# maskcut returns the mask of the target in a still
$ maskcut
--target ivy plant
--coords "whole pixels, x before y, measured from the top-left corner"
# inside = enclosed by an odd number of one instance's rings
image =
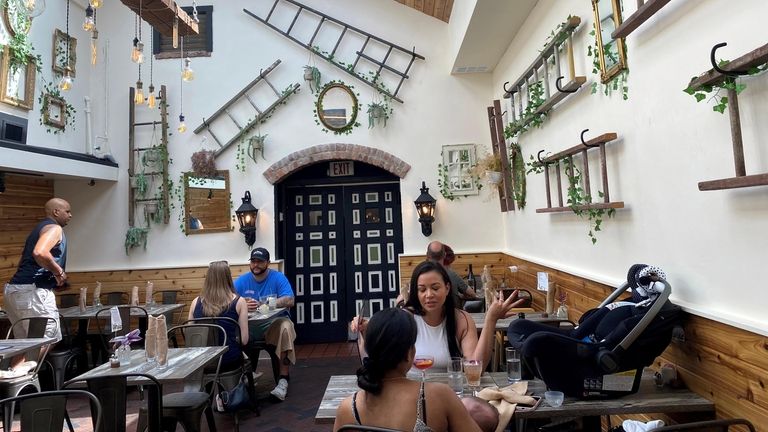
[[[596,94],[601,87],[604,95],[609,96],[615,91],[621,91],[623,101],[628,99],[628,86],[627,81],[629,70],[626,66],[623,70],[606,83],[602,83],[600,79],[594,80],[591,85],[591,94]],[[594,37],[594,44],[587,47],[587,56],[592,57],[592,73],[599,76],[601,72],[598,44],[594,27],[589,34]],[[604,55],[613,56],[610,45],[604,45]],[[624,49],[627,56],[627,48],[625,45]],[[615,63],[619,59],[613,58]]]
[[[504,136],[508,139],[512,139],[535,127],[541,127],[547,117],[548,111],[538,112],[539,107],[547,100],[544,97],[544,89],[542,81],[537,81],[528,87],[528,102],[525,108],[517,120],[508,124],[504,130]]]
[[[354,128],[361,126],[357,119],[359,108],[359,101],[358,103],[359,94],[354,93],[354,86],[347,84],[341,80],[333,80],[326,83],[323,91],[320,92],[315,103],[315,108],[313,111],[314,119],[316,124],[322,127],[322,131],[327,133],[331,132],[336,135],[348,135],[352,133]],[[352,107],[352,111],[349,116],[350,121],[349,121],[343,126],[329,129],[320,121],[319,113],[324,111],[323,102],[324,90],[333,85],[338,85],[348,88],[353,100]]]
[[[130,254],[129,253],[130,249],[140,246],[142,246],[145,251],[147,243],[147,238],[149,231],[149,227],[144,228],[138,227],[129,227],[126,233],[125,238],[124,244],[126,255]]]
[[[520,145],[516,143],[510,143],[509,148],[510,166],[512,171],[513,185],[513,197],[519,209],[524,209],[526,204],[526,166]]]
[[[67,127],[75,128],[75,121],[76,109],[65,99],[57,85],[52,83],[46,82],[38,97],[38,103],[40,107],[39,125],[46,127],[46,133],[51,133],[55,135],[65,132]],[[56,127],[44,121],[48,116],[50,105],[52,99],[63,102],[62,107],[63,112],[61,113],[65,119],[63,127]]]
[[[592,197],[586,192],[582,186],[582,175],[581,171],[574,167],[570,157],[563,160],[565,167],[565,171],[569,184],[567,190],[567,203],[574,213],[581,218],[586,218],[589,222],[590,229],[588,235],[593,245],[597,243],[597,232],[601,230],[602,224],[606,217],[612,217],[615,213],[615,209],[589,208],[582,207],[592,203]],[[601,199],[604,195],[602,191],[598,191],[598,195]]]
[[[720,93],[723,90],[733,90],[737,95],[746,89],[746,85],[733,76],[727,76],[718,84],[702,86],[696,88],[688,87],[683,91],[688,94],[694,96],[697,102],[700,102],[709,96],[709,101],[714,100],[713,111],[723,114],[727,106],[729,101],[727,96],[721,96]],[[755,75],[762,72],[768,68],[768,64],[763,64],[748,69],[747,75]],[[722,70],[730,61],[720,59],[718,65]],[[693,77],[692,80],[696,79],[698,77]]]

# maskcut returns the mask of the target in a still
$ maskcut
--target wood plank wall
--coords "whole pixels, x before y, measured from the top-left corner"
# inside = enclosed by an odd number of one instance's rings
[[[672,364],[677,368],[679,377],[687,387],[716,403],[717,418],[746,418],[754,424],[758,431],[768,431],[768,338],[712,320],[686,313],[683,326],[685,333],[685,341],[675,341],[656,361],[653,367],[658,368],[665,364]],[[556,289],[566,291],[570,319],[576,321],[585,311],[598,305],[615,288],[551,268],[501,253],[459,254],[451,267],[461,275],[466,276],[468,263],[472,263],[475,274],[480,274],[484,265],[489,265],[495,278],[506,276],[507,284],[525,288],[532,292],[534,297],[534,309],[544,310],[546,297],[536,290],[537,271],[549,272],[549,280]],[[407,283],[413,269],[425,256],[400,256],[401,282]],[[665,416],[651,415],[630,417],[644,420],[662,418],[669,422],[683,419],[677,417],[673,420]],[[619,425],[623,417],[612,416],[611,422],[613,426]],[[513,275],[507,267],[517,265],[519,271]],[[607,421],[603,428],[607,431]]]
[[[6,192],[0,193],[0,284],[4,285],[15,274],[24,245],[27,236],[37,223],[45,217],[44,208],[46,202],[54,196],[53,180],[37,177],[6,174],[5,179]]]

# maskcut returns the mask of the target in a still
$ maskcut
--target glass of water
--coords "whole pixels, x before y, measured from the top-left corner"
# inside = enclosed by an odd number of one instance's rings
[[[512,347],[506,347],[505,350],[506,359],[507,377],[509,383],[517,382],[521,380],[521,360],[519,354],[519,352]]]
[[[449,385],[460,398],[463,393],[464,378],[463,369],[463,359],[460,357],[451,357],[450,361],[448,364],[447,369],[449,381]]]

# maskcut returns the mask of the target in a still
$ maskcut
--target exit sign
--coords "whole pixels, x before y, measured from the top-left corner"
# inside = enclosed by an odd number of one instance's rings
[[[354,176],[354,161],[342,161],[340,162],[330,162],[329,177],[349,176]]]

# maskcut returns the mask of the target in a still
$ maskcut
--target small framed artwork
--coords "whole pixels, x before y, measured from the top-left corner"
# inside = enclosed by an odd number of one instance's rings
[[[53,60],[52,64],[52,68],[55,73],[64,74],[66,66],[68,66],[70,70],[70,76],[75,79],[76,73],[76,51],[77,39],[73,37],[69,36],[69,54],[67,57],[67,41],[68,35],[64,32],[58,29],[56,29],[53,36],[53,51],[52,56]]]
[[[22,109],[31,110],[34,104],[34,97],[36,73],[35,58],[29,55],[28,62],[12,67],[10,60],[9,48],[5,46],[2,52],[2,69],[0,72],[0,101],[9,105],[15,106]]]
[[[43,113],[43,123],[46,125],[57,129],[64,130],[67,122],[66,115],[67,113],[65,100],[51,94],[45,94],[43,97],[43,102],[45,109]]]

